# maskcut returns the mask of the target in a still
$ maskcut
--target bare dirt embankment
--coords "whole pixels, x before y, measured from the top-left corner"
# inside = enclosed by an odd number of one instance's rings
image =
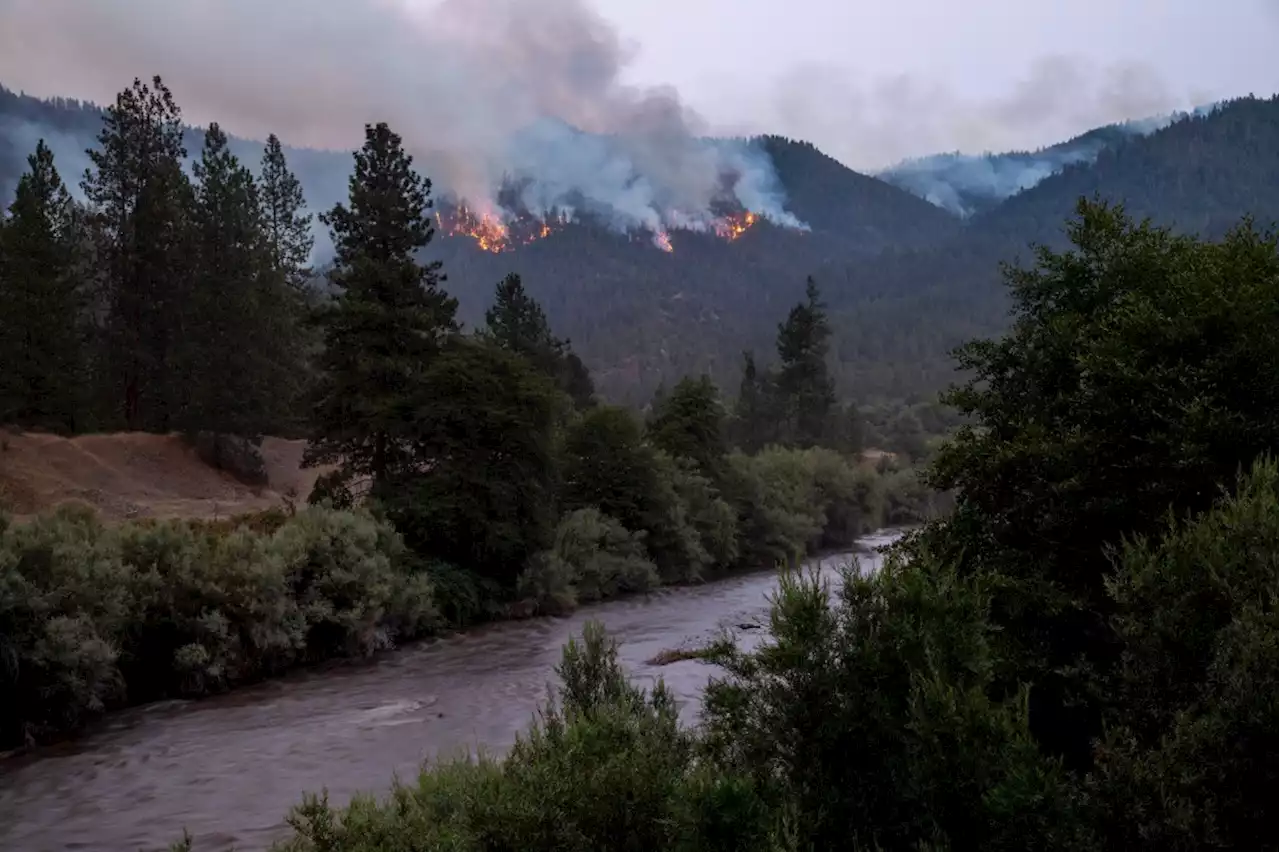
[[[150,518],[221,518],[283,505],[288,498],[304,503],[322,469],[302,469],[301,462],[305,441],[265,438],[261,450],[267,472],[267,485],[259,487],[248,486],[226,472],[207,465],[181,436],[134,433],[87,435],[68,438],[48,434],[0,432],[0,509],[20,519],[70,503],[92,506],[104,519]]]

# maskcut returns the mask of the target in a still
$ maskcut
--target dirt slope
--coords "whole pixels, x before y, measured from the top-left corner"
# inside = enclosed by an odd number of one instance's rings
[[[267,438],[261,447],[270,480],[265,488],[253,488],[204,463],[179,436],[136,433],[89,435],[67,438],[45,434],[0,432],[0,508],[20,518],[72,502],[91,505],[105,518],[155,517],[160,518],[183,517],[216,518],[282,505],[286,495],[293,494],[298,502],[304,502],[322,469],[300,469],[304,442]]]

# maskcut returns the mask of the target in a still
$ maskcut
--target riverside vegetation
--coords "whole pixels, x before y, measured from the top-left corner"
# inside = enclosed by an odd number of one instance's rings
[[[1004,339],[973,342],[959,354],[975,378],[949,396],[973,421],[942,449],[929,473],[935,487],[956,489],[956,511],[905,538],[874,577],[848,572],[836,596],[813,574],[785,573],[772,608],[768,641],[754,652],[740,652],[728,638],[698,654],[715,665],[698,728],[683,728],[661,681],[649,693],[630,684],[608,637],[596,623],[564,649],[558,691],[505,759],[441,761],[381,800],[362,796],[343,808],[311,795],[291,814],[287,852],[390,850],[1143,850],[1276,849],[1277,736],[1277,242],[1247,222],[1216,243],[1131,223],[1119,209],[1082,202],[1065,252],[1040,251],[1035,267],[1005,270],[1017,316]]]
[[[290,816],[289,852],[405,850],[1274,849],[1277,749],[1277,240],[1247,221],[1218,241],[1188,237],[1130,221],[1118,207],[1081,201],[1064,251],[1041,250],[1033,267],[1006,269],[1015,322],[1004,338],[970,343],[958,356],[973,378],[947,397],[969,423],[935,454],[924,485],[954,495],[955,510],[905,538],[875,577],[849,573],[835,598],[811,575],[784,573],[763,647],[741,653],[726,639],[699,655],[715,665],[699,727],[681,728],[669,692],[630,685],[607,636],[594,624],[564,650],[559,689],[505,759],[442,761],[382,799],[360,798],[342,807],[308,796]],[[541,610],[839,545],[882,517],[887,478],[849,463],[859,424],[836,406],[824,368],[826,320],[816,284],[778,330],[778,368],[761,370],[748,358],[732,416],[725,416],[710,380],[690,377],[658,397],[643,424],[628,411],[593,402],[584,374],[513,278],[503,282],[483,333],[460,334],[435,269],[414,259],[427,237],[424,187],[386,125],[375,125],[357,156],[349,203],[325,214],[337,247],[336,294],[310,308],[318,332],[288,349],[283,320],[255,339],[174,298],[146,304],[149,311],[174,310],[191,335],[162,336],[161,358],[121,356],[139,344],[137,300],[107,300],[105,328],[135,331],[84,335],[84,394],[115,403],[81,408],[103,423],[248,435],[274,428],[282,395],[263,379],[286,356],[300,360],[279,375],[304,378],[296,427],[310,438],[314,462],[340,464],[318,487],[316,507],[234,523],[133,523],[107,529],[75,510],[5,529],[0,568],[5,688],[23,696],[5,721],[10,737],[99,710],[122,685],[162,694],[213,689],[307,659],[362,652],[442,622],[461,622],[522,601]],[[202,252],[169,251],[203,218],[180,211],[162,227],[119,228],[146,205],[114,218],[89,210],[85,250],[103,250],[122,234],[168,236],[89,266],[112,287],[200,285],[156,264],[199,262]],[[200,380],[225,380],[220,346],[268,364],[236,373],[247,403],[229,426]],[[4,227],[4,282],[22,287],[25,251],[17,209]],[[207,267],[241,276],[250,294],[283,280],[271,262]],[[156,86],[123,94],[115,109],[166,103]],[[180,169],[153,185],[139,200],[161,199]],[[269,310],[233,314],[263,322]]]
[[[219,522],[137,520],[105,525],[86,507],[65,507],[28,522],[0,519],[0,750],[70,734],[110,708],[164,698],[199,696],[329,658],[362,656],[403,641],[493,618],[563,612],[580,603],[774,565],[820,549],[841,548],[878,525],[919,522],[946,505],[909,470],[859,464],[859,420],[836,400],[825,366],[830,331],[816,285],[778,328],[778,368],[747,371],[745,398],[731,412],[708,377],[689,377],[659,395],[644,415],[597,401],[589,373],[513,274],[499,282],[483,328],[464,334],[438,264],[420,259],[431,240],[429,182],[416,174],[399,138],[384,124],[369,126],[352,175],[348,202],[322,214],[337,252],[323,291],[310,287],[311,222],[278,140],[269,139],[257,177],[228,152],[226,135],[213,124],[188,177],[179,110],[160,79],[133,83],[109,110],[83,184],[85,205],[72,200],[44,143],[32,154],[0,232],[0,423],[64,433],[123,430],[185,433],[203,456],[252,482],[264,476],[256,446],[264,433],[308,438],[307,464],[329,466],[306,507]]]

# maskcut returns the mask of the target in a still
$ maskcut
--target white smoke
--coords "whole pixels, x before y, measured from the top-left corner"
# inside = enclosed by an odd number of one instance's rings
[[[590,212],[618,229],[707,228],[719,203],[738,206],[781,225],[796,227],[767,155],[747,141],[707,141],[703,122],[670,89],[633,87],[620,78],[631,56],[613,28],[581,0],[438,0],[434,2],[271,0],[0,0],[0,79],[10,86],[108,101],[134,78],[160,73],[193,123],[219,122],[235,135],[261,138],[273,131],[289,144],[323,148],[354,148],[365,122],[385,121],[402,136],[424,174],[480,211],[499,213],[498,196],[505,185],[521,186],[520,200],[533,213],[570,209]]]

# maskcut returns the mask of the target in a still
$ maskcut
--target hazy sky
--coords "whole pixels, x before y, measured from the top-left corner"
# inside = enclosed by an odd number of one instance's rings
[[[593,0],[637,50],[629,76],[637,81],[670,83],[712,123],[754,131],[769,130],[809,140],[854,166],[875,166],[902,156],[949,149],[981,150],[1045,144],[1103,122],[1245,94],[1270,95],[1280,87],[1277,0],[826,0]]]
[[[135,75],[162,74],[193,122],[221,121],[233,132],[255,136],[274,129],[288,142],[344,146],[356,140],[360,121],[386,117],[408,137],[448,135],[439,146],[457,161],[507,139],[534,117],[552,115],[589,129],[625,134],[638,129],[652,141],[681,126],[697,132],[771,132],[809,140],[856,168],[873,169],[909,156],[956,149],[974,151],[1043,146],[1108,121],[1149,116],[1251,92],[1268,95],[1279,89],[1277,0],[856,0],[125,0],[0,0],[0,84],[42,95],[62,95],[106,102]]]

